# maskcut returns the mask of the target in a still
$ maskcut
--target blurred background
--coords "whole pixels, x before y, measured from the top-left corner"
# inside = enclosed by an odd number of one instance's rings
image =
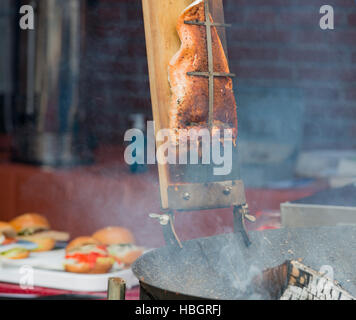
[[[132,228],[140,242],[148,246],[162,245],[160,226],[147,218],[148,213],[160,211],[157,167],[129,167],[123,161],[124,131],[152,119],[142,8],[140,0],[1,0],[0,5],[0,220],[6,220],[26,212],[39,212],[48,216],[57,229],[67,230],[74,236],[90,233],[101,227],[113,224]],[[241,175],[247,187],[247,197],[253,212],[277,225],[280,203],[304,197],[329,186],[338,187],[356,181],[356,3],[352,0],[328,0],[335,10],[335,30],[321,30],[319,9],[326,1],[238,0],[224,0],[226,22],[234,24],[226,33],[231,71],[237,74],[235,89],[238,104]],[[218,214],[196,213],[177,217],[177,229],[183,239],[231,231],[232,225],[231,212],[220,210]],[[35,30],[22,30],[19,26],[19,8],[26,3],[35,8]]]

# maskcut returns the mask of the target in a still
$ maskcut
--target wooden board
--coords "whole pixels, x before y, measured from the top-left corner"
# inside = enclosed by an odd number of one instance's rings
[[[155,131],[167,128],[169,128],[169,109],[171,93],[168,78],[168,66],[172,56],[180,49],[180,41],[176,29],[176,24],[180,15],[186,7],[192,3],[192,0],[143,0],[143,8],[146,42],[148,61],[153,116],[155,123]],[[167,191],[169,182],[169,174],[167,166],[158,164],[162,209],[168,209],[168,195]]]
[[[168,77],[168,70],[169,62],[179,49],[181,44],[176,28],[179,17],[187,6],[194,2],[193,0],[143,0],[143,7],[149,74],[153,114],[156,134],[159,130],[169,128],[169,112],[171,101],[171,92]],[[208,189],[221,188],[220,181],[229,182],[234,186],[239,178],[238,166],[234,165],[231,174],[224,176],[214,176],[213,171],[214,165],[166,165],[158,164],[161,200],[162,209],[188,210],[196,208],[199,202],[203,202],[199,207],[204,207],[204,197]],[[221,192],[217,194],[219,206],[228,207],[240,202],[235,199],[245,199],[242,183],[236,183],[242,188],[236,189],[236,194],[231,194],[230,198],[234,199],[233,203]],[[215,14],[219,23],[224,23],[222,0],[217,1],[210,1],[213,15]],[[183,196],[179,191],[182,184],[184,189],[193,189],[195,198],[185,202]],[[233,163],[237,164],[237,148],[233,147]],[[224,43],[224,30],[220,27],[219,34]],[[213,200],[209,208],[215,208]],[[161,145],[157,143],[157,151]],[[207,187],[206,183],[211,183]]]

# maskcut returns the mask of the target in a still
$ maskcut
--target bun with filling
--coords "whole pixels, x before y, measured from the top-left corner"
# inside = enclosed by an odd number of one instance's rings
[[[9,223],[5,222],[0,222],[0,248],[12,244],[16,244],[17,240],[15,239],[16,235],[16,232]],[[17,247],[13,247],[10,249],[5,249],[0,251],[0,257],[8,259],[23,259],[28,257],[30,253],[28,249]]]
[[[114,262],[113,258],[109,256],[108,252],[105,246],[95,239],[91,237],[80,237],[75,239],[68,244],[66,248],[66,255],[65,260],[64,267],[67,272],[79,273],[94,274],[103,274],[109,272],[112,267]]]
[[[140,247],[135,245],[135,239],[131,231],[125,228],[121,227],[110,226],[99,230],[93,234],[93,238],[99,241],[107,246],[107,250],[110,256],[114,258],[119,265],[130,266],[136,259],[142,255],[144,249]]]
[[[14,229],[17,233],[17,238],[23,240],[29,241],[37,244],[38,248],[32,251],[40,252],[43,251],[48,251],[54,248],[56,241],[55,239],[46,235],[46,232],[50,230],[50,225],[46,217],[36,213],[28,213],[19,216],[9,222]]]

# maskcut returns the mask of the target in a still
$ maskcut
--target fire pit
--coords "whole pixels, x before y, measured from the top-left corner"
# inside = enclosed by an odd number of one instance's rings
[[[245,219],[254,222],[254,217],[249,214],[243,183],[240,178],[238,167],[238,141],[232,139],[231,156],[233,167],[230,173],[224,176],[214,174],[212,163],[195,165],[184,163],[179,164],[163,162],[158,164],[162,210],[165,214],[150,214],[150,218],[156,218],[162,226],[167,246],[147,253],[138,259],[133,266],[133,271],[141,283],[141,299],[310,299],[314,298],[351,299],[356,293],[355,265],[356,227],[347,227],[273,230],[246,234]],[[160,0],[143,0],[143,6],[153,111],[156,131],[169,128],[176,132],[182,129],[200,126],[208,128],[213,138],[214,126],[221,130],[223,126],[237,133],[235,102],[231,99],[226,103],[218,103],[232,95],[232,79],[234,75],[229,70],[224,36],[227,25],[224,20],[222,0],[177,0],[172,2]],[[218,208],[233,208],[235,233],[181,242],[174,229],[174,214],[179,211],[214,210]],[[162,142],[156,141],[158,158],[164,158]],[[206,116],[196,121],[195,117],[188,117],[198,111]],[[186,46],[194,53],[194,59],[189,59],[189,54],[184,54]],[[322,267],[331,273],[326,275],[318,272]],[[219,110],[224,110],[224,117],[219,120]],[[224,89],[218,90],[220,81],[225,83]],[[197,68],[199,58],[206,62]],[[329,279],[333,277],[339,281],[341,286]],[[201,145],[196,141],[192,140],[189,145]],[[170,148],[176,150],[176,144],[170,144]],[[176,122],[178,116],[187,116]],[[178,69],[179,73],[169,72]],[[185,61],[179,65],[176,61]],[[190,99],[195,95],[197,99]]]
[[[169,246],[154,250],[145,254],[134,263],[133,270],[140,282],[141,288],[141,299],[226,299],[230,300],[239,299],[286,299],[290,298],[311,299],[324,298],[321,292],[318,293],[317,282],[325,275],[314,272],[326,266],[332,273],[327,275],[322,281],[329,282],[334,292],[338,291],[337,299],[350,299],[356,295],[356,280],[355,273],[356,257],[354,253],[356,249],[356,226],[337,227],[305,228],[270,230],[249,233],[252,244],[246,248],[241,234],[227,234],[213,237],[191,240],[182,243],[183,247]],[[305,280],[299,281],[288,266],[293,265],[303,275]],[[313,277],[315,281],[315,295],[307,296],[303,287],[313,286]],[[329,280],[333,276],[341,286]],[[286,261],[295,261],[289,263],[283,268]],[[294,284],[293,289],[289,286]]]

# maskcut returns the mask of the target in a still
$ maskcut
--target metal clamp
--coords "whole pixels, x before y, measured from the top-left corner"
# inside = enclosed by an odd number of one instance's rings
[[[174,213],[175,212],[171,211],[165,214],[157,214],[153,213],[149,214],[149,218],[157,219],[161,225],[163,230],[163,234],[165,239],[166,244],[174,246],[178,246],[177,245],[181,248],[183,248],[182,244],[175,230],[174,223]]]
[[[126,288],[126,283],[124,279],[117,277],[113,277],[109,278],[108,282],[107,299],[110,300],[125,300]]]
[[[153,219],[157,219],[162,226],[164,226],[168,224],[170,220],[170,218],[168,214],[159,214],[151,213],[150,212],[149,217]]]
[[[250,214],[249,208],[247,202],[246,204],[239,206],[234,206],[233,212],[234,216],[234,232],[237,233],[241,233],[246,246],[247,247],[249,247],[252,243],[248,235],[245,224],[245,219],[246,219],[251,222],[255,222],[256,218]]]

